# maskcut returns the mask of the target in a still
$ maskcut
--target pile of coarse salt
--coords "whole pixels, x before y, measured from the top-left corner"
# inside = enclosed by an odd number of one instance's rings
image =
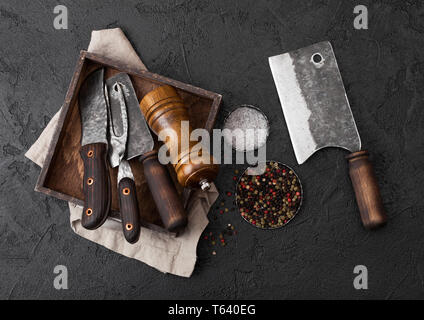
[[[252,151],[261,148],[266,142],[269,132],[269,124],[266,117],[258,108],[248,105],[242,105],[229,114],[225,121],[223,129],[224,129],[223,133],[224,141],[237,151],[245,152],[248,151]]]

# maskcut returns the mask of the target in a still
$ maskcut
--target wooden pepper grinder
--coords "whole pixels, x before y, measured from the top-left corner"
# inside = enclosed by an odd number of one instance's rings
[[[209,190],[211,182],[215,179],[218,173],[218,166],[214,164],[213,157],[209,154],[203,154],[201,159],[209,159],[208,163],[199,162],[193,163],[191,159],[198,157],[197,152],[192,150],[193,146],[199,141],[191,141],[182,143],[181,129],[182,121],[189,121],[189,116],[188,109],[174,87],[168,85],[158,87],[146,94],[140,103],[140,107],[150,127],[154,133],[158,135],[161,130],[172,128],[176,134],[175,136],[168,136],[169,140],[167,142],[169,149],[171,155],[177,154],[176,159],[172,159],[174,168],[177,174],[178,182],[184,187],[194,188],[199,187],[203,190]],[[189,123],[188,127],[189,135],[191,134],[192,128]],[[179,148],[175,151],[171,148]]]

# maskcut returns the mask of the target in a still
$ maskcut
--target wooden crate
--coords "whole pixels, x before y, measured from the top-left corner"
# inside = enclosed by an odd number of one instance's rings
[[[81,135],[81,122],[78,104],[78,96],[81,85],[89,73],[100,67],[105,67],[105,75],[106,79],[120,72],[129,74],[139,100],[156,86],[162,84],[167,84],[175,87],[189,109],[190,122],[194,128],[204,128],[211,132],[214,125],[219,109],[222,97],[218,94],[156,74],[146,71],[135,70],[123,64],[82,50],[65,99],[64,108],[58,122],[58,127],[55,133],[45,162],[36,185],[35,190],[51,196],[78,204],[82,206],[84,201],[83,186],[83,162],[79,155]],[[143,166],[136,158],[130,161],[135,179],[141,219],[152,227],[163,226],[143,174]],[[117,168],[110,169],[112,196],[112,217],[119,217],[119,203],[117,193]],[[189,190],[184,190],[177,182],[173,168],[169,164],[168,168],[183,202],[187,202],[190,192]]]

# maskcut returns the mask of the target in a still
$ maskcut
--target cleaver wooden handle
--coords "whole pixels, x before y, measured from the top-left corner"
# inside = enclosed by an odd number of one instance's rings
[[[124,236],[127,241],[132,244],[138,241],[140,234],[140,224],[139,211],[136,193],[136,189],[135,182],[127,177],[122,179],[119,183],[118,189],[119,193],[120,211],[123,229]]]
[[[346,156],[349,164],[349,173],[355,193],[357,202],[364,227],[368,229],[375,229],[382,226],[386,223],[387,219],[384,209],[377,181],[372,164],[369,159],[369,153],[366,151],[359,151]]]
[[[150,190],[164,226],[169,232],[180,232],[187,224],[187,216],[183,207],[182,203],[172,179],[167,168],[158,161],[158,152],[154,150],[147,153],[140,157],[140,160],[144,167],[144,173]]]
[[[91,230],[99,228],[106,220],[108,216],[110,208],[111,191],[110,186],[110,179],[106,157],[107,153],[107,145],[103,143],[96,143],[83,146],[80,150],[80,154],[84,164],[83,193],[84,191],[84,206],[81,223],[84,228]]]

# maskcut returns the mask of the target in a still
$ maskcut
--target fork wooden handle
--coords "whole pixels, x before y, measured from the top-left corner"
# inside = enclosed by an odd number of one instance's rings
[[[368,229],[375,229],[384,225],[387,220],[386,214],[384,210],[379,188],[372,164],[369,159],[369,153],[366,151],[359,151],[346,156],[349,164],[349,173],[355,193],[358,206],[364,227]]]
[[[127,177],[120,180],[118,188],[119,194],[120,210],[121,218],[123,229],[124,236],[127,241],[132,244],[138,241],[140,234],[140,223],[139,210],[136,193],[136,189],[135,182]]]

